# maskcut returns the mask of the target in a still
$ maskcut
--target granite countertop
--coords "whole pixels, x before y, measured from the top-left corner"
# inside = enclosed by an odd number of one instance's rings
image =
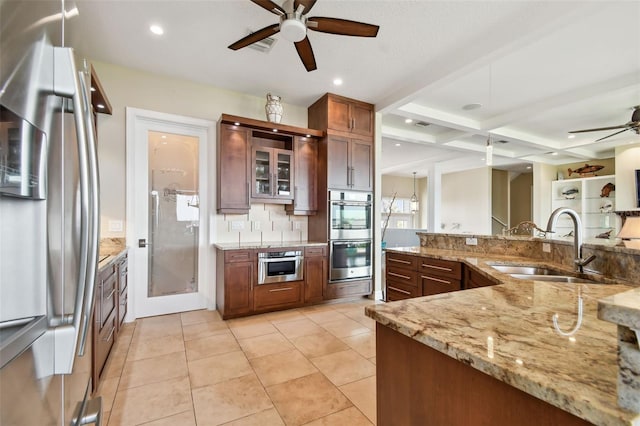
[[[608,321],[626,326],[636,331],[636,333],[640,333],[640,287],[635,289],[622,293],[607,297],[599,301],[599,318]]]
[[[100,240],[99,246],[98,265],[98,271],[109,265],[123,254],[128,250],[124,238],[104,238]]]
[[[252,249],[285,248],[290,247],[299,247],[322,246],[326,246],[327,242],[299,241],[286,241],[284,242],[257,242],[235,243],[213,243],[214,247],[219,250],[238,250],[243,249],[245,250]]]
[[[476,257],[468,253],[420,248],[401,248],[388,251],[440,258],[462,262],[503,283],[499,285],[370,306],[366,308],[366,314],[374,320],[493,377],[590,422],[603,425],[640,425],[640,415],[618,407],[616,389],[618,369],[616,325],[598,319],[598,300],[631,290],[638,297],[638,290],[626,284],[587,284],[557,283],[515,279],[492,268],[488,263],[529,264],[547,265],[559,269],[566,269],[549,263],[531,262],[521,257],[499,255]],[[583,316],[581,325],[575,333],[565,337],[560,332],[569,332],[576,326],[579,296],[583,301]],[[553,317],[557,312],[559,330],[555,330]]]

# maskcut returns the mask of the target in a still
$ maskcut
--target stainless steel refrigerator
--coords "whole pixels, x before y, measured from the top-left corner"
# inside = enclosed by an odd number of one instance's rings
[[[97,263],[99,220],[98,176],[94,130],[85,70],[78,66],[73,50],[64,46],[64,22],[69,19],[81,19],[71,2],[63,0],[37,1],[0,0],[0,425],[68,425],[100,423],[101,412],[100,399],[91,399],[91,320]]]

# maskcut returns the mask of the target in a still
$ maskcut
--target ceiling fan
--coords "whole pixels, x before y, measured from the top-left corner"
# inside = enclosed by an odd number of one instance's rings
[[[572,131],[568,132],[572,134],[578,133],[609,130],[624,129],[609,135],[596,140],[596,142],[603,140],[629,130],[631,130],[640,135],[640,105],[636,105],[638,106],[633,107],[634,110],[632,114],[631,121],[627,122],[626,124],[615,126],[599,128],[587,129]]]
[[[282,7],[270,0],[250,0],[255,4],[279,16],[280,22],[261,29],[243,38],[228,46],[229,49],[237,50],[250,45],[280,32],[285,39],[294,42],[297,52],[307,71],[312,71],[317,69],[315,58],[310,42],[307,36],[307,29],[332,34],[365,37],[376,37],[380,26],[342,19],[323,17],[306,17],[318,0],[286,0]]]

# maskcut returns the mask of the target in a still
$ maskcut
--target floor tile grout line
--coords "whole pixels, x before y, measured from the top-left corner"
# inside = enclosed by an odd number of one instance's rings
[[[184,325],[182,322],[182,314],[180,318],[181,322],[181,332],[184,351],[185,362],[187,371],[187,378],[189,385],[189,393],[191,401],[191,408],[195,425],[197,426],[197,419],[195,405],[195,399],[193,393],[193,389],[191,381],[191,376],[189,366],[189,362],[187,356],[187,347],[185,339],[184,330]]]

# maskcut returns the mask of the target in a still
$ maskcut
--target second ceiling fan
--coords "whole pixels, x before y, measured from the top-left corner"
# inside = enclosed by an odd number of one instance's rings
[[[314,53],[307,35],[307,29],[332,34],[365,37],[376,37],[380,26],[349,20],[324,17],[306,17],[318,0],[286,0],[282,7],[270,0],[251,0],[252,2],[273,13],[280,17],[280,22],[261,29],[243,38],[228,46],[229,49],[237,50],[262,40],[279,32],[285,39],[294,42],[297,52],[307,71],[312,71],[317,69]]]

